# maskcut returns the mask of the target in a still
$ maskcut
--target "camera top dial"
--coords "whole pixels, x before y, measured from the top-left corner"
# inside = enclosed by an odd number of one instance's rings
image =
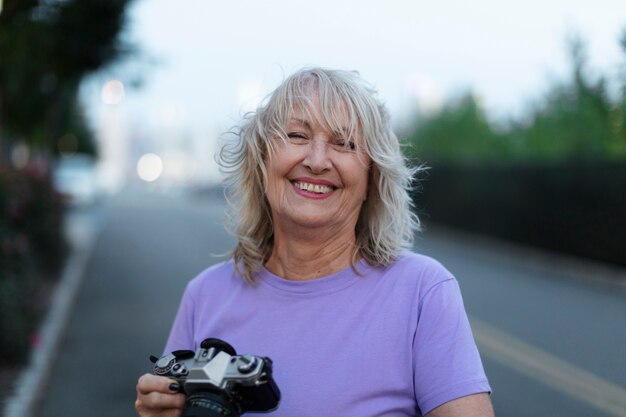
[[[154,374],[162,376],[169,376],[174,364],[176,364],[176,358],[173,354],[169,354],[161,357],[155,362],[154,369]]]
[[[157,358],[151,357],[151,359],[154,364],[154,372],[156,375],[177,377],[186,376],[188,372],[184,364],[177,361],[194,358],[194,352],[187,350],[178,350],[180,351],[175,351],[170,354]]]

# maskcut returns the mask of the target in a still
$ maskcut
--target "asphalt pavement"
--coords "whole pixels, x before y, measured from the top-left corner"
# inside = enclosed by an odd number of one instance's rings
[[[161,194],[134,190],[116,196],[102,206],[76,213],[73,222],[77,244],[64,294],[57,297],[62,307],[47,321],[50,328],[39,355],[21,379],[16,394],[5,408],[5,417],[134,416],[135,385],[138,377],[152,368],[147,356],[161,352],[186,282],[208,266],[223,259],[235,240],[223,228],[224,201],[215,195]],[[509,417],[542,415],[558,417],[609,416],[626,417],[626,273],[623,269],[577,260],[434,227],[425,232],[416,244],[417,250],[437,258],[456,275],[461,285],[467,309],[494,392],[492,396],[497,415]]]

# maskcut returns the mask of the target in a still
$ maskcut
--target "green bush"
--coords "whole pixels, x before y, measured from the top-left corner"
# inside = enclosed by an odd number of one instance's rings
[[[67,247],[63,232],[63,198],[53,189],[49,176],[45,171],[32,168],[17,170],[0,167],[0,335],[0,362],[11,363],[22,363],[27,357],[29,344],[43,307],[40,298],[40,290],[43,280],[54,278],[62,266],[67,252]]]
[[[612,95],[608,86],[612,83],[606,76],[591,77],[584,46],[580,38],[572,37],[569,44],[572,69],[568,79],[554,84],[534,103],[522,120],[514,120],[497,130],[490,124],[484,110],[474,96],[467,94],[460,99],[450,101],[437,113],[429,117],[416,119],[414,131],[407,136],[407,155],[413,159],[425,160],[430,164],[454,164],[458,163],[478,165],[495,162],[504,163],[570,163],[608,161],[613,162],[626,160],[626,78],[616,81],[622,85],[621,90]],[[626,30],[621,44],[626,55]]]
[[[474,96],[468,93],[464,95],[459,99],[449,103],[438,113],[430,117],[424,118],[418,122],[417,127],[408,138],[409,146],[406,151],[411,158],[448,163],[452,163],[462,161],[466,163],[489,161],[496,161],[509,157],[512,151],[511,146],[506,136],[496,132],[491,128],[484,111]]]
[[[572,76],[568,81],[552,87],[532,112],[530,116],[530,124],[514,133],[520,136],[524,146],[522,150],[527,158],[536,161],[590,161],[618,159],[625,156],[626,144],[623,140],[623,127],[615,123],[619,110],[619,104],[611,100],[606,79],[601,77],[594,81],[589,77],[583,43],[575,38],[571,43]]]

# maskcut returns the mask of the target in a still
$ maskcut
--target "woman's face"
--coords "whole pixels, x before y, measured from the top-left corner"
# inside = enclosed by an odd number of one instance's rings
[[[274,149],[266,158],[267,179],[266,192],[271,209],[275,227],[278,231],[281,225],[288,227],[295,225],[310,227],[332,227],[335,232],[353,233],[358,219],[361,207],[367,195],[370,160],[361,142],[355,151],[354,141],[362,141],[362,138],[348,138],[341,132],[330,132],[320,123],[321,117],[318,100],[315,94],[312,98],[314,105],[314,111],[308,113],[296,109],[284,129],[289,139],[285,142],[279,138],[275,138]],[[346,128],[342,130],[347,133],[348,119],[344,116]],[[347,147],[345,142],[352,142]]]

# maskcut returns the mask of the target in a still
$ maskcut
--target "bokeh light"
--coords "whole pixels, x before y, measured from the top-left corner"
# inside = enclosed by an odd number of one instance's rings
[[[13,148],[11,155],[11,160],[14,166],[19,169],[26,167],[28,163],[30,156],[30,151],[27,145],[23,143],[17,143]]]
[[[104,84],[102,88],[101,95],[102,101],[106,104],[113,105],[118,104],[123,101],[125,94],[125,86],[121,81],[117,80],[109,80]]]
[[[163,171],[163,163],[161,157],[153,153],[147,153],[140,157],[137,164],[137,173],[139,178],[147,182],[152,182],[157,180],[161,175]]]

